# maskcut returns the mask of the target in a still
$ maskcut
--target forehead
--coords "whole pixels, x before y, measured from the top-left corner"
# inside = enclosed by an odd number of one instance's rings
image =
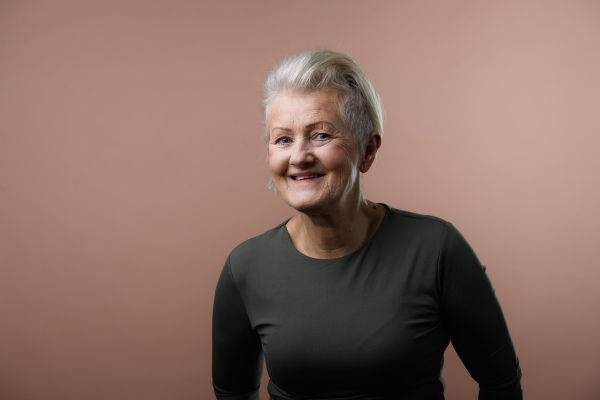
[[[286,91],[278,95],[270,104],[267,125],[269,131],[275,128],[280,127],[291,129],[297,128],[301,128],[319,121],[328,122],[338,129],[342,128],[338,99],[335,90],[320,90],[322,91],[310,92]]]

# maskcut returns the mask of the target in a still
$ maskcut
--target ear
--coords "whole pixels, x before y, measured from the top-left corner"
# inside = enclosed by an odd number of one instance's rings
[[[373,131],[370,135],[365,145],[364,155],[361,163],[359,168],[360,172],[365,173],[370,169],[375,159],[376,154],[378,150],[381,145],[381,136],[378,131]]]

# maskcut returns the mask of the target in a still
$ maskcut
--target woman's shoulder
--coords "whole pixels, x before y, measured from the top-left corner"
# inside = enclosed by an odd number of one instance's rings
[[[437,231],[453,225],[446,220],[436,216],[416,213],[391,207],[385,204],[383,204],[387,209],[388,219],[393,223],[389,224],[393,227],[403,229],[432,230]]]
[[[437,251],[443,247],[453,246],[467,242],[457,228],[450,222],[442,218],[435,216],[406,211],[390,207],[386,205],[388,209],[386,223],[381,226],[382,229],[381,236],[391,243],[408,243],[422,248],[426,247],[433,251]]]
[[[388,233],[391,236],[408,238],[412,238],[412,242],[422,245],[428,243],[443,255],[460,255],[469,254],[474,257],[474,252],[468,242],[459,230],[450,222],[444,219],[429,215],[424,215],[396,209],[390,207],[389,212],[391,221]]]
[[[263,258],[271,254],[281,252],[285,247],[285,240],[287,237],[286,220],[275,227],[259,235],[246,240],[235,247],[231,252],[229,256],[231,262],[242,260],[246,263],[253,260]]]

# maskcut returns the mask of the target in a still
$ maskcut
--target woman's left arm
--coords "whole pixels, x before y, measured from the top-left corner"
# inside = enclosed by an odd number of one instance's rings
[[[438,266],[439,276],[439,288],[443,322],[450,336],[451,342],[470,374],[478,383],[480,388],[479,400],[521,400],[523,396],[520,380],[521,372],[516,354],[501,307],[485,270],[472,249],[463,237],[451,224],[446,223]]]

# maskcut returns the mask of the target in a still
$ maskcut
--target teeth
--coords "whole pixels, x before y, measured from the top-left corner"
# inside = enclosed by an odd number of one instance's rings
[[[296,180],[301,180],[313,178],[317,178],[319,176],[317,175],[313,175],[311,176],[306,176],[299,177],[297,176],[293,178]]]

